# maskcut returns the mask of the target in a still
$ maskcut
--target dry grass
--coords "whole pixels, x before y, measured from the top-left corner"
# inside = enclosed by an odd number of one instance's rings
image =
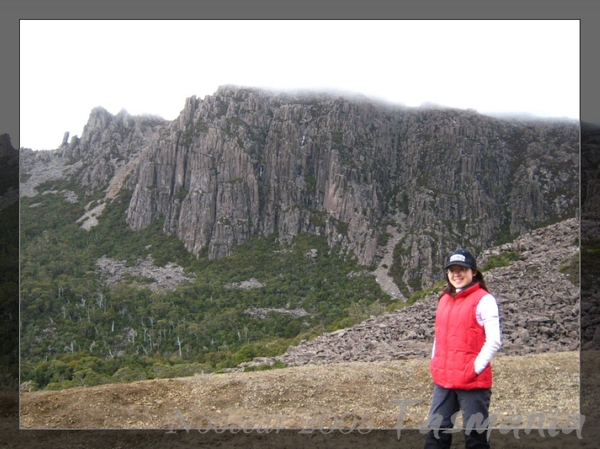
[[[357,429],[397,428],[401,401],[408,401],[402,428],[419,428],[427,416],[432,389],[427,358],[388,362],[361,362],[295,367],[269,371],[196,376],[185,378],[154,380],[65,390],[21,393],[20,423],[23,428],[163,428],[257,428],[261,427],[301,429],[306,428],[351,428]],[[498,357],[493,361],[495,378],[490,413],[498,418],[497,424],[534,428],[547,427],[555,418],[558,429],[579,413],[579,352],[560,352],[521,356]],[[527,424],[527,419],[535,414],[544,414],[545,420]]]

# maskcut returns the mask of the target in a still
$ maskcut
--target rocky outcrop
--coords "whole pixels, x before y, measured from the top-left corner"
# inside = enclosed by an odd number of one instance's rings
[[[30,149],[22,148],[20,152],[21,173],[19,186],[20,196],[31,197],[36,197],[40,192],[36,189],[41,185],[50,181],[55,181],[69,178],[82,169],[83,165],[82,161],[78,160],[71,163],[56,150],[34,151]]]
[[[92,110],[87,124],[85,125],[82,137],[74,136],[67,143],[68,133],[66,133],[61,146],[56,150],[36,151],[21,147],[21,196],[35,196],[38,192],[34,189],[44,182],[67,179],[75,181],[82,190],[83,197],[92,195],[97,191],[104,191],[106,199],[112,199],[121,190],[128,176],[139,163],[140,158],[151,144],[156,142],[159,137],[159,133],[169,122],[154,116],[131,116],[124,110],[113,116],[101,106]]]
[[[233,254],[237,245],[254,235],[277,235],[281,242],[290,242],[294,236],[305,232],[327,236],[331,251],[364,264],[380,266],[392,255],[388,273],[379,276],[387,291],[399,299],[433,283],[444,254],[459,246],[470,246],[477,250],[491,246],[498,238],[531,230],[542,225],[575,216],[578,200],[578,127],[576,122],[502,120],[467,111],[448,109],[413,109],[377,103],[364,98],[347,98],[315,93],[273,94],[255,89],[226,86],[204,99],[188,98],[178,119],[169,122],[153,117],[132,117],[124,111],[114,116],[100,107],[93,110],[81,138],[75,136],[52,156],[80,166],[72,176],[87,194],[102,190],[107,202],[120,192],[131,196],[126,222],[134,229],[142,229],[159,220],[165,232],[179,237],[190,252],[218,259]],[[395,245],[381,241],[389,226],[393,227]]]
[[[98,274],[105,284],[111,287],[115,287],[118,283],[123,283],[140,288],[147,288],[156,293],[159,293],[170,290],[174,290],[180,283],[194,280],[186,275],[185,277],[183,268],[173,263],[169,263],[162,267],[156,266],[152,257],[150,255],[145,259],[138,259],[134,266],[127,266],[126,261],[118,261],[104,256],[96,261],[97,269]]]
[[[253,317],[265,318],[269,313],[273,312],[279,314],[290,315],[296,317],[300,317],[310,315],[305,309],[301,308],[292,309],[274,308],[254,308],[252,309],[248,309],[244,311],[244,314]]]
[[[498,301],[502,321],[503,345],[498,355],[520,355],[540,352],[574,350],[579,349],[579,286],[572,284],[569,273],[561,273],[561,267],[568,265],[578,253],[579,222],[572,219],[524,235],[514,242],[487,250],[478,256],[478,265],[483,267],[490,257],[509,252],[519,252],[519,259],[508,266],[492,269],[484,274],[487,285]],[[285,354],[274,358],[262,357],[240,365],[237,369],[280,361],[290,366],[351,361],[375,361],[430,357],[432,348],[435,313],[439,291],[412,305],[398,311],[371,318],[353,327],[321,335],[314,340],[301,342],[298,346],[289,347]]]
[[[249,279],[251,280],[234,283],[225,284],[224,287],[227,289],[240,289],[245,290],[264,287],[266,285],[253,278]]]

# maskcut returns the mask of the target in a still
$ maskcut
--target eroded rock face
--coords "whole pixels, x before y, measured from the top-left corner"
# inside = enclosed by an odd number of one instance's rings
[[[483,266],[491,256],[497,256],[507,252],[519,252],[520,259],[506,267],[496,268],[486,272],[484,278],[491,292],[497,298],[502,322],[503,344],[498,355],[520,355],[540,352],[574,350],[579,349],[579,289],[560,268],[568,263],[578,252],[579,223],[575,218],[526,234],[512,243],[493,248],[477,256],[479,266]],[[379,361],[431,357],[438,292],[402,310],[371,318],[353,327],[325,334],[311,341],[305,341],[294,347],[290,347],[284,355],[272,358],[260,358],[240,365],[237,369],[282,361],[290,366],[351,361]]]
[[[61,169],[78,165],[74,175],[84,192],[104,191],[108,202],[120,191],[132,194],[126,220],[133,229],[142,229],[158,219],[166,232],[177,235],[193,255],[205,250],[212,259],[232,255],[237,245],[253,235],[276,235],[283,243],[304,232],[327,236],[331,251],[356,258],[360,264],[377,264],[393,250],[394,279],[402,285],[398,297],[431,285],[444,256],[459,245],[480,249],[489,247],[501,235],[518,234],[547,223],[575,216],[578,200],[578,124],[571,122],[501,120],[471,112],[448,109],[410,109],[372,102],[364,98],[345,98],[313,93],[273,94],[259,90],[226,86],[204,99],[188,98],[179,118],[171,122],[152,117],[132,117],[123,111],[115,116],[100,108],[94,109],[81,137],[65,141],[52,157],[62,159]],[[392,225],[395,245],[382,244],[381,237]]]

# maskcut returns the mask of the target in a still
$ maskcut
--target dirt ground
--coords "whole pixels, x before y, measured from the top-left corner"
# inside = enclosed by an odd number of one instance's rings
[[[422,447],[424,436],[422,426],[427,415],[432,387],[426,359],[390,362],[360,363],[296,367],[270,371],[197,376],[186,378],[156,380],[55,391],[22,393],[20,399],[20,438],[27,438],[27,446],[10,439],[0,447],[57,448],[55,438],[65,438],[76,446],[57,445],[63,447],[117,448],[140,447],[218,447],[337,448],[363,447],[367,444],[377,447]],[[496,419],[491,437],[497,447],[598,447],[580,429],[572,430],[579,418],[579,351],[498,357],[494,361],[494,385],[490,413]],[[461,433],[454,435],[453,447],[461,447],[465,444]],[[112,430],[67,430],[84,428]],[[26,429],[64,429],[60,430],[30,430]]]
[[[403,427],[419,428],[427,416],[432,389],[428,358],[388,362],[361,362],[295,367],[269,371],[213,375],[209,374],[175,379],[164,379],[21,394],[20,413],[21,426],[27,428],[134,428],[138,429],[205,428],[346,428],[367,429],[396,428],[402,403],[406,404],[406,413],[402,422]],[[560,352],[528,356],[498,357],[494,362],[494,386],[490,413],[497,415],[499,422],[511,415],[523,415],[525,422],[514,423],[525,427],[528,414],[544,413],[548,422],[555,417],[560,428],[570,416],[579,412],[579,352]]]

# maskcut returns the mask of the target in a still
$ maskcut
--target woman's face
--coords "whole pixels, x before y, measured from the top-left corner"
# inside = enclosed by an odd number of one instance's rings
[[[457,289],[461,289],[467,286],[472,282],[473,278],[476,274],[476,271],[472,269],[457,265],[451,265],[447,270],[447,275],[450,283]]]

